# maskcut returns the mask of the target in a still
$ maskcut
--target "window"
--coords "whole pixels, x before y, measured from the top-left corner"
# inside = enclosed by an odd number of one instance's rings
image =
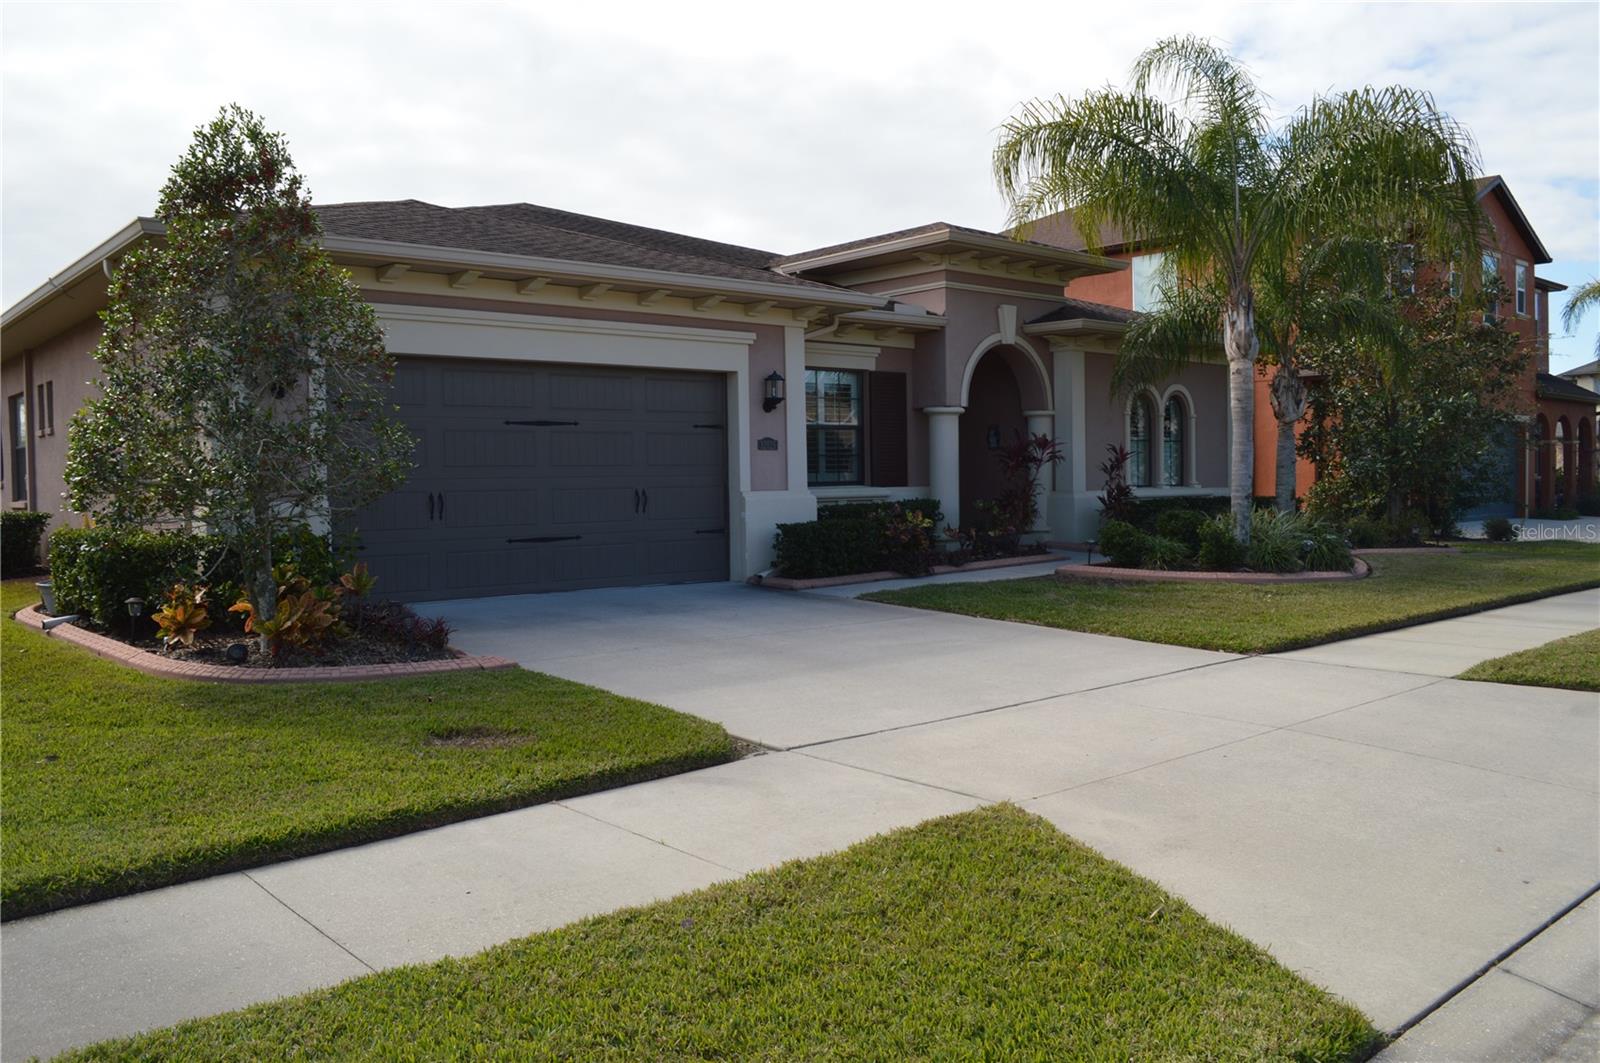
[[[1135,397],[1129,407],[1128,420],[1128,448],[1127,477],[1130,487],[1152,487],[1152,436],[1153,406],[1148,396],[1142,394]]]
[[[11,496],[12,501],[25,501],[27,497],[27,414],[25,393],[19,393],[8,398],[8,428],[11,446],[11,475],[12,479]]]
[[[1162,301],[1160,286],[1164,279],[1163,272],[1164,255],[1159,252],[1136,255],[1132,260],[1131,270],[1132,278],[1132,309],[1136,311],[1147,311],[1159,308]]]
[[[1516,284],[1515,299],[1516,314],[1526,316],[1529,312],[1529,268],[1527,263],[1519,260],[1515,265],[1515,280]]]
[[[1500,281],[1499,268],[1499,258],[1497,254],[1490,252],[1484,252],[1482,259],[1482,285],[1487,297],[1491,299],[1486,308],[1485,312],[1486,318],[1493,320],[1496,316],[1498,299],[1493,294]]]
[[[1184,401],[1179,396],[1172,396],[1164,403],[1162,421],[1162,453],[1163,485],[1168,486],[1182,486],[1184,482],[1187,417],[1187,412]]]
[[[1396,291],[1405,294],[1411,294],[1415,292],[1415,281],[1416,269],[1414,244],[1400,244],[1397,250],[1396,257],[1396,278],[1395,283]]]
[[[54,434],[53,400],[53,381],[48,381],[36,385],[36,396],[35,415],[37,423],[36,430],[39,436],[48,436]]]
[[[855,371],[824,369],[807,369],[805,379],[805,411],[807,432],[808,481],[814,485],[839,484],[858,484],[863,482],[863,374]]]

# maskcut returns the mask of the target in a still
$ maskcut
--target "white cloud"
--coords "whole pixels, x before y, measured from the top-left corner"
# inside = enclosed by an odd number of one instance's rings
[[[1573,280],[1600,273],[1597,173],[1600,150],[1600,9],[1593,5],[1007,5],[874,5],[857,2],[802,5],[541,4],[6,5],[0,51],[3,68],[3,293],[7,305],[154,202],[156,191],[193,128],[229,100],[252,107],[285,132],[320,201],[415,197],[453,205],[528,200],[786,252],[938,219],[996,226],[1004,215],[987,170],[995,128],[1022,99],[1120,82],[1137,51],[1166,33],[1200,32],[1228,43],[1287,111],[1319,91],[1394,81],[1426,88],[1478,135],[1489,171],[1503,173],[1558,262],[1551,275]],[[1593,325],[1569,347],[1592,350]]]

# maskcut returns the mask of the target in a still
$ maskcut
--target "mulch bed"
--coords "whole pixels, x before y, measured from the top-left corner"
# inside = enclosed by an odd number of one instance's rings
[[[129,639],[126,632],[98,629],[85,624],[76,625],[100,635],[170,660],[238,668],[315,668],[357,665],[393,664],[452,659],[458,655],[450,648],[436,649],[421,645],[409,645],[375,638],[356,632],[345,638],[331,638],[315,650],[287,648],[277,657],[262,652],[256,639],[238,630],[206,631],[197,636],[193,648],[176,645],[164,651],[160,637],[143,635],[136,639]],[[242,663],[228,658],[229,647],[244,645],[248,655]]]

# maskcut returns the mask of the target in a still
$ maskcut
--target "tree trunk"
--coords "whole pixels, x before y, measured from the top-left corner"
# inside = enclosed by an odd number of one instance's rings
[[[273,555],[270,535],[256,553],[256,559],[249,576],[250,595],[254,609],[254,615],[257,621],[266,621],[275,618],[278,597],[277,584],[273,574]],[[270,653],[269,641],[257,624],[256,634],[261,653]]]
[[[1230,457],[1230,507],[1236,535],[1241,542],[1248,542],[1253,501],[1254,459],[1253,451],[1255,363],[1259,347],[1253,312],[1253,293],[1247,290],[1231,293],[1224,314],[1224,342],[1229,368]]]
[[[1295,505],[1296,471],[1296,446],[1295,427],[1304,415],[1307,404],[1307,392],[1304,382],[1292,366],[1292,361],[1285,360],[1274,373],[1270,390],[1271,404],[1277,423],[1275,474],[1276,508],[1283,513],[1293,512]]]

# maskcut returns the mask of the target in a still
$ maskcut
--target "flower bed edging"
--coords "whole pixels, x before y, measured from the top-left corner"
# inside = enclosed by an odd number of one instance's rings
[[[1253,573],[1141,569],[1075,564],[1064,565],[1055,570],[1055,575],[1070,578],[1084,578],[1129,581],[1168,581],[1223,582],[1261,584],[1344,581],[1366,578],[1372,569],[1358,557],[1351,572]]]
[[[800,591],[909,578],[902,573],[885,570],[851,575],[805,579],[794,579],[778,576],[750,579],[750,585],[778,590]],[[961,566],[945,565],[931,566],[930,575],[943,575],[960,572],[1047,563],[1059,555],[1045,553],[970,562]]]
[[[15,619],[20,623],[83,648],[101,657],[152,675],[171,678],[250,684],[255,683],[363,681],[478,670],[499,670],[517,667],[515,662],[500,657],[459,655],[452,659],[397,663],[273,669],[236,667],[169,659],[71,624],[64,624],[43,632],[44,616],[34,604],[16,612]]]

